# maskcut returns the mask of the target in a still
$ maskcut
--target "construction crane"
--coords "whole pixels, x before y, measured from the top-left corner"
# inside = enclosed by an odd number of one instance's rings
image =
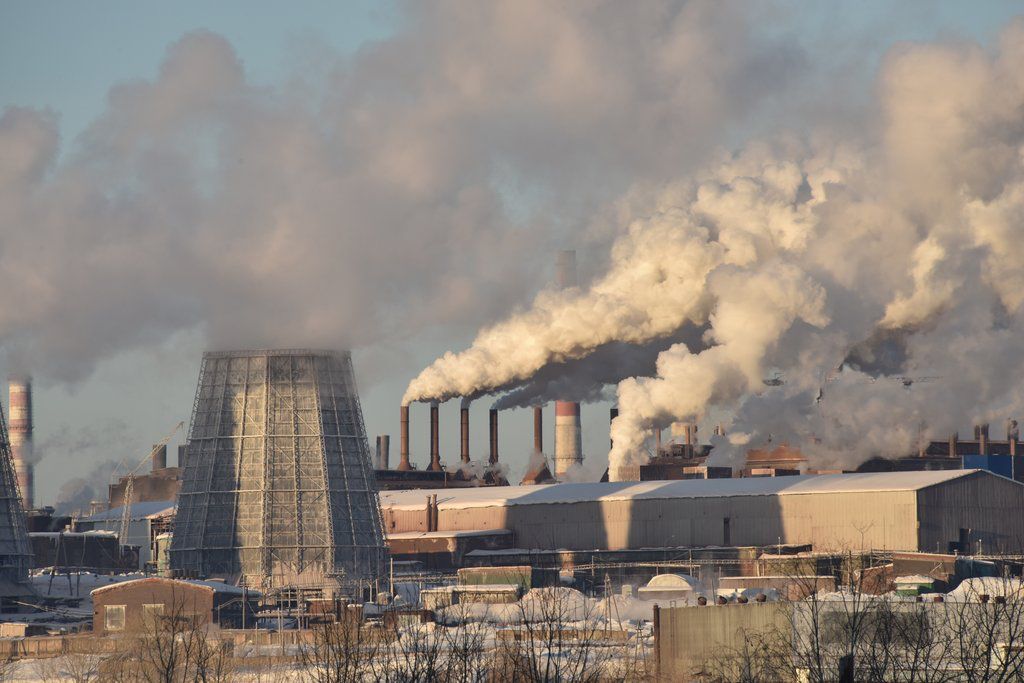
[[[153,455],[161,448],[165,446],[184,425],[184,421],[179,421],[171,432],[154,446],[148,456],[139,462],[127,475],[123,497],[122,513],[118,537],[120,546],[127,545],[131,514],[131,506],[136,472],[147,462],[152,460]]]

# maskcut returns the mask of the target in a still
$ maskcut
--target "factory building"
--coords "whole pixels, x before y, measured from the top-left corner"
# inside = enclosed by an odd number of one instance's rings
[[[1024,485],[982,470],[856,474],[643,482],[593,483],[438,491],[425,502],[424,491],[382,493],[383,515],[387,534],[429,531],[433,532],[508,531],[510,547],[547,550],[622,550],[665,547],[807,545],[822,551],[849,549],[948,551],[1021,552],[1024,548]]]
[[[174,518],[175,510],[175,500],[135,502],[130,506],[128,524],[123,541],[124,545],[138,548],[138,558],[133,570],[143,569],[153,561],[152,550],[156,536],[170,528]],[[117,534],[121,533],[124,511],[123,505],[79,519],[75,524],[76,532],[105,531]]]
[[[307,350],[271,350],[204,353],[189,435],[170,556],[171,569],[181,576],[222,579],[268,590],[293,589],[327,594],[362,591],[384,575],[387,553],[382,533],[377,492],[350,353]]]

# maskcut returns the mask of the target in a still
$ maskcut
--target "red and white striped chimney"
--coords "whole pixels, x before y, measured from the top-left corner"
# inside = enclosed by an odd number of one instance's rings
[[[31,379],[25,377],[9,379],[9,437],[15,473],[25,508],[31,510],[34,506],[34,485],[33,426]]]
[[[583,462],[580,414],[580,403],[573,401],[555,401],[554,472],[556,479],[561,479],[573,465],[579,465]],[[558,253],[556,268],[556,281],[559,288],[564,289],[576,287],[578,282],[575,250],[565,250]]]
[[[555,477],[560,478],[574,465],[581,465],[583,460],[580,415],[580,406],[579,402],[555,401],[555,444],[554,455]]]

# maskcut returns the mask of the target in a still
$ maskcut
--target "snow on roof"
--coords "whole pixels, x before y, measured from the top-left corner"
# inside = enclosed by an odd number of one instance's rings
[[[169,512],[173,512],[175,505],[175,501],[158,501],[142,502],[132,503],[130,512],[132,520],[139,520],[161,515]],[[123,506],[104,511],[88,517],[82,518],[80,522],[100,522],[105,521],[120,520],[122,514]]]
[[[390,533],[386,533],[386,538],[396,540],[423,539],[436,538],[440,539],[466,537],[477,537],[501,535],[508,535],[512,533],[510,529],[494,529],[491,530],[438,531],[428,532],[419,531]]]
[[[141,582],[168,582],[186,584],[207,588],[219,593],[242,595],[247,592],[249,596],[255,598],[260,596],[259,591],[248,589],[217,581],[209,581],[190,579],[170,579],[159,577],[147,577],[123,581],[95,589],[90,592],[93,594]]]
[[[980,470],[948,470],[942,471],[897,472],[716,479],[674,480],[670,481],[569,483],[544,485],[397,491],[385,491],[380,494],[382,507],[411,510],[424,508],[427,496],[436,494],[439,508],[453,509],[518,505],[645,499],[730,497],[897,491],[915,491],[984,471]]]

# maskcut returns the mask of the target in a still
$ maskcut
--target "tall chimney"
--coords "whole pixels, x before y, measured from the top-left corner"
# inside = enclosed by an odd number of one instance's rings
[[[949,456],[954,457],[958,455],[957,451],[958,441],[958,433],[954,432],[950,437],[949,442]]]
[[[662,446],[662,428],[655,428],[655,456],[659,456],[661,452]]]
[[[498,410],[492,408],[489,412],[489,425],[490,447],[489,463],[493,466],[498,463],[499,459],[498,448]]]
[[[462,407],[460,410],[460,454],[461,462],[465,464],[470,463],[469,438],[469,407]]]
[[[184,444],[178,446],[177,457],[177,465],[179,469],[184,470],[186,464],[187,456],[187,446]]]
[[[534,453],[543,453],[543,406],[535,406],[533,410],[534,412]]]
[[[408,404],[400,406],[400,462],[397,468],[398,471],[409,471],[413,469],[409,458],[409,421],[410,417]]]
[[[167,468],[167,449],[166,445],[153,445],[151,453],[151,469],[154,471]]]
[[[430,407],[430,449],[431,461],[428,469],[431,471],[442,471],[440,459],[439,444],[439,407],[437,403],[432,403]]]
[[[383,434],[378,436],[379,448],[378,465],[379,469],[385,470],[389,469],[390,434]]]
[[[582,464],[583,460],[580,419],[580,406],[579,402],[555,401],[555,444],[554,453],[555,477],[560,478],[566,474],[572,466]]]
[[[554,465],[554,476],[560,478],[574,465],[583,464],[580,416],[580,403],[573,401],[555,401]],[[562,289],[572,288],[578,285],[576,254],[574,250],[563,250],[558,253],[556,265],[556,282],[558,287]]]
[[[989,425],[987,424],[980,425],[975,428],[976,436],[978,443],[979,455],[988,455],[989,429]]]
[[[1007,422],[1007,440],[1009,443],[1009,449],[1010,455],[1016,455],[1016,450],[1017,442],[1019,439],[1019,432],[1017,420],[1012,419]]]
[[[689,424],[685,425],[685,456],[688,458],[694,458],[694,449],[695,427]]]
[[[34,506],[33,421],[31,379],[26,377],[23,378],[10,378],[9,383],[9,436],[14,470],[25,508],[31,510]]]
[[[619,411],[617,407],[611,407],[610,412],[609,425],[614,422],[614,420],[618,417]],[[610,448],[614,448],[614,441],[610,436]]]

